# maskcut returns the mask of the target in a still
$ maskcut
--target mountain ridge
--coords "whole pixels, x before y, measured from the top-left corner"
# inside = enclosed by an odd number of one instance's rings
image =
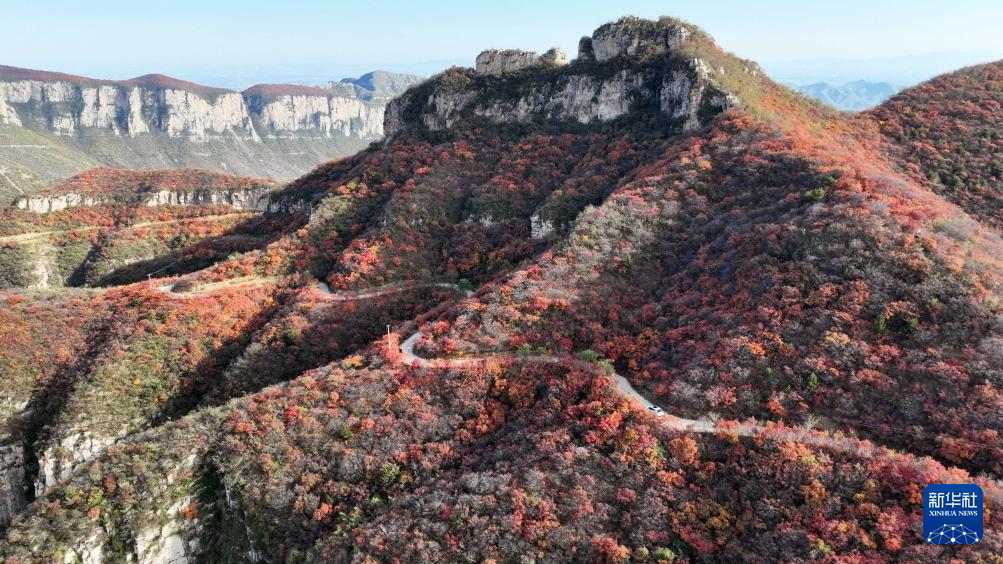
[[[0,65],[0,80],[35,80],[51,82],[69,82],[83,84],[127,86],[167,87],[209,93],[217,93],[228,92],[228,89],[207,86],[157,73],[148,74],[125,80],[115,80],[99,79],[53,71],[47,71]]]
[[[897,155],[905,161],[907,171],[945,197],[963,208],[970,214],[999,229],[1003,228],[1003,118],[1000,111],[1003,106],[1003,60],[967,67],[936,77],[900,93],[868,113]],[[974,139],[965,138],[966,133],[973,135]]]

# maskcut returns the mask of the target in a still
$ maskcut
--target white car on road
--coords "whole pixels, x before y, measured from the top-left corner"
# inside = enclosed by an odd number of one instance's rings
[[[653,412],[657,417],[660,417],[665,415],[665,413],[663,409],[655,405],[649,405],[647,408],[648,410]]]

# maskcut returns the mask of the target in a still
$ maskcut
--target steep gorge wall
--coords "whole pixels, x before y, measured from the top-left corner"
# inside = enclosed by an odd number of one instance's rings
[[[264,94],[254,87],[243,93],[214,89],[188,89],[159,85],[139,85],[126,83],[94,84],[68,80],[16,80],[0,77],[0,124],[10,124],[64,136],[82,135],[88,129],[97,129],[109,134],[130,137],[159,133],[196,142],[225,137],[258,142],[264,137],[306,131],[328,137],[338,134],[348,137],[371,139],[382,135],[382,108],[357,99],[327,93],[321,89],[310,89],[309,93],[287,93],[278,87]]]
[[[157,76],[119,82],[103,81],[0,67],[0,127],[26,131],[51,141],[52,147],[19,143],[0,145],[0,163],[9,162],[6,168],[13,185],[0,178],[3,189],[19,191],[52,183],[51,172],[71,156],[80,162],[91,158],[104,165],[135,169],[197,167],[225,171],[235,174],[286,180],[300,176],[322,162],[356,152],[383,135],[384,101],[353,98],[322,89],[283,85],[255,87],[242,93],[205,87]]]

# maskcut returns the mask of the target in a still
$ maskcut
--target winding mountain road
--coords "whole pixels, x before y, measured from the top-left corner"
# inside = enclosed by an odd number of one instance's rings
[[[762,424],[754,422],[696,420],[680,417],[667,412],[655,418],[656,423],[669,430],[710,434],[730,434],[735,436],[754,437],[766,434],[777,440],[796,442],[824,448],[834,451],[868,458],[872,458],[882,453],[895,455],[896,451],[875,445],[869,441],[807,429],[792,428],[782,424]],[[578,368],[597,370],[596,365],[577,358],[546,355],[516,356],[508,354],[493,354],[484,356],[453,359],[427,359],[414,354],[415,347],[424,334],[418,331],[401,343],[402,363],[422,367],[465,367],[475,365],[491,358],[508,359],[526,363],[530,362],[550,364],[569,364]],[[642,409],[650,413],[655,405],[635,389],[625,377],[615,372],[610,375],[619,393],[639,404]],[[1003,497],[1003,481],[984,476],[995,488],[985,488],[985,496],[998,503]],[[917,456],[910,462],[917,470],[924,471],[921,457]]]
[[[477,365],[491,358],[512,359],[526,363],[560,364],[567,363],[586,369],[597,370],[596,365],[575,358],[552,355],[535,355],[514,357],[510,355],[500,354],[454,359],[428,359],[415,355],[414,348],[423,335],[420,330],[401,343],[400,348],[403,363],[423,367],[461,367]],[[688,419],[666,413],[657,419],[664,426],[674,430],[713,433],[724,429],[718,429],[712,421]],[[616,373],[610,374],[614,381],[615,388],[620,394],[634,400],[646,411],[657,406],[635,390],[625,377]],[[757,434],[760,429],[754,425],[733,430],[739,434],[749,436]]]
[[[781,423],[770,423],[699,420],[686,418],[664,412],[654,418],[655,423],[674,431],[754,437],[766,434],[775,439],[796,442],[829,449],[834,451],[868,458],[896,452],[873,444],[869,441],[807,429],[789,427]],[[595,364],[571,356],[545,355],[518,356],[504,353],[494,353],[475,357],[430,359],[419,356],[413,351],[425,333],[417,330],[400,344],[401,364],[425,368],[440,368],[476,366],[490,359],[512,360],[521,363],[563,364],[586,370],[600,370]],[[329,300],[342,302],[367,299],[425,287],[437,287],[458,289],[458,285],[441,282],[418,282],[391,284],[354,292],[334,293],[326,283],[318,282],[317,287]],[[655,414],[652,409],[657,406],[638,392],[624,376],[614,372],[609,375],[617,392],[637,404],[643,412]],[[985,477],[993,487],[986,490],[986,496],[997,503],[1003,498],[1003,481]],[[910,463],[920,471],[923,463],[919,457],[915,457]],[[161,291],[170,291],[170,287],[164,286]],[[468,291],[465,296],[473,294]]]
[[[828,436],[821,436],[806,430],[792,429],[781,426],[768,426],[755,423],[738,423],[730,422],[718,424],[713,421],[689,419],[664,412],[655,419],[665,427],[673,430],[703,433],[731,433],[741,436],[755,436],[769,429],[785,438],[861,454],[871,455],[875,451],[869,442]],[[573,357],[546,355],[515,356],[510,354],[491,354],[477,357],[430,359],[416,355],[414,349],[424,333],[417,331],[400,344],[401,362],[407,365],[438,368],[475,366],[491,358],[514,360],[521,363],[568,364],[586,370],[598,370],[595,364]],[[318,281],[315,287],[330,301],[343,302],[369,299],[420,288],[437,287],[458,290],[458,285],[444,282],[413,282],[390,284],[353,292],[334,293],[326,283]],[[642,410],[651,412],[657,406],[636,390],[624,376],[615,372],[610,375],[613,381],[615,389],[622,395],[639,404]],[[166,285],[156,288],[162,292],[173,292],[173,285]],[[467,296],[473,293],[468,291]]]

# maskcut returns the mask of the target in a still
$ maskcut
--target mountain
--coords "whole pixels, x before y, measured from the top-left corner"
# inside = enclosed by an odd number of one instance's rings
[[[859,80],[838,86],[825,82],[821,82],[794,88],[804,94],[841,110],[852,111],[859,111],[875,107],[898,92],[900,88],[886,82],[871,82]]]
[[[998,62],[970,67],[941,76],[902,93],[870,112],[871,119],[879,122],[881,131],[895,147],[896,154],[915,177],[927,182],[931,189],[961,207],[972,216],[978,218],[999,230],[1003,225],[1003,111],[1003,62]]]
[[[358,78],[345,78],[338,82],[328,82],[328,89],[344,95],[370,101],[381,101],[385,102],[401,94],[411,86],[421,82],[426,78],[416,75],[406,74],[383,71],[374,71],[363,75]]]
[[[140,196],[39,214],[12,206],[0,215],[4,264],[41,264],[44,256],[127,257],[130,261],[43,291],[27,275],[11,276],[0,310],[0,364],[4,371],[0,482],[0,555],[15,561],[603,561],[996,561],[1003,553],[1001,504],[1003,347],[1000,321],[1003,239],[965,195],[924,177],[907,139],[935,143],[941,128],[906,127],[923,100],[959,101],[942,120],[979,119],[968,93],[992,100],[997,74],[973,71],[906,92],[872,112],[846,115],[771,81],[758,65],[722,51],[704,31],[679,20],[626,18],[603,25],[582,40],[576,57],[511,49],[483,51],[472,68],[453,68],[412,87],[387,105],[383,141],[267,193],[267,204],[244,210],[191,199],[152,207]],[[920,534],[925,484],[974,482],[984,488],[987,532],[978,544],[949,547],[927,544]],[[961,122],[939,154],[949,167],[981,162],[983,151],[968,151],[980,133]],[[96,174],[99,194],[134,185]]]
[[[208,87],[159,75],[149,75],[125,81],[99,80],[59,73],[0,67],[0,139],[9,139],[0,148],[0,168],[3,172],[0,196],[10,200],[97,165],[132,168],[198,167],[277,179],[291,179],[326,160],[354,152],[382,135],[383,107],[397,80],[393,75],[365,78],[363,83],[378,88],[379,95],[365,88],[337,93],[326,89],[291,85],[258,85],[241,92]]]

